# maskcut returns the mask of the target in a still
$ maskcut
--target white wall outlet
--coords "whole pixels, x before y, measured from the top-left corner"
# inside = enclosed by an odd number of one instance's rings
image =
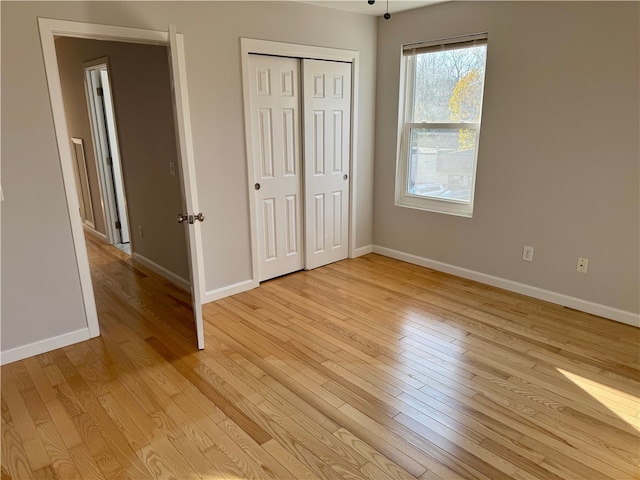
[[[144,237],[143,233],[143,229],[142,225],[139,225],[138,228],[138,233],[140,238],[143,238]]]
[[[525,245],[523,249],[523,253],[522,258],[525,262],[526,261],[532,262],[533,260],[534,247]]]
[[[169,167],[170,175],[175,176],[175,163],[173,162],[169,162]]]
[[[587,258],[579,257],[577,263],[577,272],[585,274],[587,273],[588,265],[588,260]]]

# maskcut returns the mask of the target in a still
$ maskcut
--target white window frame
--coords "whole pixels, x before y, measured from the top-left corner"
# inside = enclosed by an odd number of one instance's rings
[[[481,121],[476,123],[461,122],[453,123],[412,123],[414,103],[412,92],[414,92],[415,66],[416,55],[407,52],[419,52],[436,47],[440,49],[453,49],[471,44],[478,45],[487,44],[487,33],[470,35],[403,46],[399,102],[398,145],[396,171],[395,205],[410,208],[471,218],[473,214],[480,134]],[[430,197],[408,193],[408,180],[411,149],[411,142],[412,130],[419,128],[458,130],[462,128],[477,131],[476,147],[474,156],[472,178],[470,189],[470,202],[466,202],[454,199]]]

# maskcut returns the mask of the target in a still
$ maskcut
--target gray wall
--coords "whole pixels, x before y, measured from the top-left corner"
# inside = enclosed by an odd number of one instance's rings
[[[98,182],[84,83],[83,62],[108,56],[109,67],[127,202],[133,251],[184,279],[189,279],[185,226],[177,224],[175,217],[183,208],[178,166],[167,51],[167,47],[60,37],[55,41],[70,136],[83,138],[91,182],[92,199],[96,216],[102,215]],[[170,175],[169,162],[175,163],[176,175]],[[138,226],[143,226],[143,237],[139,235]],[[102,218],[102,230],[104,234],[104,218]]]
[[[98,57],[87,57],[83,59],[82,51],[77,54],[74,45],[79,46],[79,42],[92,42],[88,40],[74,39],[58,37],[55,42],[60,72],[60,77],[63,94],[66,119],[70,137],[75,137],[83,140],[84,149],[92,209],[94,216],[95,230],[106,235],[106,229],[102,201],[100,193],[99,177],[95,158],[93,141],[84,84],[84,76],[82,62],[86,60],[92,60]]]
[[[50,107],[36,17],[44,17],[161,30],[174,22],[185,37],[186,61],[200,206],[208,219],[202,226],[206,290],[213,290],[251,278],[249,219],[241,78],[240,37],[358,50],[361,62],[358,140],[358,202],[357,247],[372,244],[373,133],[374,129],[376,20],[371,17],[302,4],[277,2],[2,2],[1,56],[2,68],[2,175],[5,200],[2,205],[2,332],[1,347],[3,351],[86,327]]]
[[[379,20],[378,45],[374,204],[374,244],[555,292],[630,312],[639,312],[639,226],[639,8],[638,2],[450,2],[396,15],[389,21]],[[400,58],[401,44],[479,32],[489,32],[486,82],[477,174],[475,210],[472,219],[394,207],[394,180],[396,156]],[[535,246],[534,263],[521,261],[523,244]],[[578,256],[590,258],[588,275],[575,272]]]

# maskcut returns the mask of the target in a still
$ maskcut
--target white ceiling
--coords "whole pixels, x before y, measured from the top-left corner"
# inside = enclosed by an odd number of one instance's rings
[[[302,2],[332,8],[348,11],[356,13],[365,14],[376,16],[381,16],[385,13],[387,6],[386,0],[375,0],[374,5],[369,5],[367,0],[328,0],[304,1]],[[414,9],[446,1],[447,0],[388,0],[389,13],[393,14],[402,11]]]

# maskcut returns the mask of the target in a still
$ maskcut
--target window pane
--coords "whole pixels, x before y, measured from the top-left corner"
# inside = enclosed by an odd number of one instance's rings
[[[415,59],[414,96],[413,123],[434,123],[479,122],[481,109],[486,55],[486,45],[418,54]]]
[[[431,198],[456,201],[470,203],[475,157],[476,159],[477,131],[468,129],[443,129],[413,128],[411,132],[410,147],[409,170],[407,190],[409,194]]]

